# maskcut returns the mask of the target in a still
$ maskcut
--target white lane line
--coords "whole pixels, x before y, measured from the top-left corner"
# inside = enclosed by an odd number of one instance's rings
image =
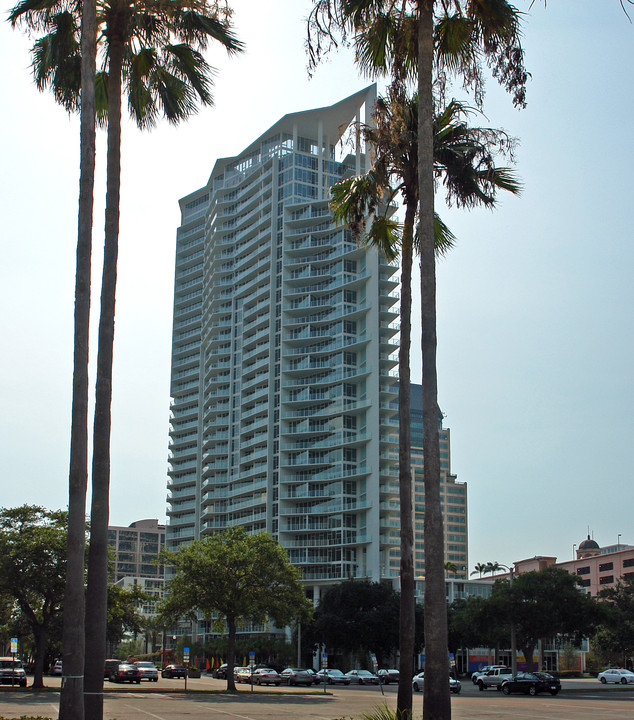
[[[221,710],[214,706],[213,711],[215,712],[231,716],[231,717],[240,718],[244,720],[256,720],[256,719],[249,716],[242,715],[235,713],[230,712]]]
[[[152,717],[157,719],[158,720],[167,720],[167,718],[163,718],[162,716],[159,716],[147,711],[141,709],[131,705],[124,705],[136,711]]]

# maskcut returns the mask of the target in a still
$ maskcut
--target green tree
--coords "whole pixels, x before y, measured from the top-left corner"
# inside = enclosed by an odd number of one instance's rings
[[[135,637],[144,629],[144,619],[139,610],[141,604],[153,598],[150,594],[145,592],[137,585],[125,588],[110,584],[108,588],[107,631],[106,640],[113,645],[121,642],[126,633],[132,633]]]
[[[399,647],[399,620],[400,604],[399,593],[386,583],[357,580],[348,580],[332,586],[322,595],[315,613],[313,622],[306,630],[306,641],[314,645],[325,644],[331,651],[348,654],[363,653],[367,654],[375,652],[379,665],[386,665]],[[420,648],[422,644],[422,622],[416,624],[417,633],[412,636],[412,656],[415,648]],[[418,621],[422,621],[422,613],[419,612]]]
[[[38,506],[25,505],[15,508],[0,508],[0,593],[12,598],[29,625],[34,638],[34,653],[35,657],[33,688],[43,687],[43,663],[47,645],[48,632],[55,617],[61,612],[64,596],[66,565],[67,513],[62,511],[50,511]]]
[[[235,691],[234,677],[236,632],[240,620],[263,624],[268,618],[279,626],[283,626],[295,619],[307,619],[311,613],[311,606],[303,591],[300,571],[290,564],[286,551],[264,531],[249,535],[242,527],[233,527],[224,532],[196,540],[174,552],[164,552],[163,561],[174,574],[166,583],[167,596],[163,608],[163,615],[175,617],[199,611],[211,621],[218,632],[228,632],[227,658],[227,690]]]
[[[98,343],[92,471],[91,539],[86,612],[86,637],[85,684],[90,707],[85,710],[92,717],[101,717],[107,595],[107,531],[109,510],[110,446],[113,348],[119,226],[121,159],[121,105],[124,82],[130,113],[140,128],[152,128],[161,114],[175,124],[196,112],[197,102],[212,104],[211,69],[202,55],[210,41],[220,42],[230,54],[242,48],[230,30],[230,10],[223,0],[181,0],[167,4],[150,0],[98,0],[96,17],[99,57],[103,60],[96,77],[98,117],[107,125],[107,147],[105,236]],[[57,100],[67,107],[76,107],[80,84],[77,68],[80,57],[78,40],[81,24],[79,14],[80,5],[68,0],[23,0],[11,12],[14,23],[22,17],[30,18],[31,25],[49,30],[48,19],[53,14],[57,19],[52,30],[34,45],[33,64],[36,77],[51,78]]]
[[[607,661],[614,661],[625,666],[628,658],[634,655],[634,578],[619,578],[615,587],[605,588],[599,592],[599,599],[604,600],[601,604],[604,611],[602,622],[593,639],[593,647],[599,648]]]
[[[444,579],[444,543],[440,495],[440,458],[439,453],[436,351],[436,299],[434,221],[434,86],[443,101],[447,79],[457,76],[474,94],[477,105],[483,98],[483,64],[488,65],[499,82],[512,94],[515,105],[524,106],[526,76],[521,45],[520,13],[506,0],[316,0],[308,21],[308,47],[311,67],[315,65],[329,48],[337,44],[338,36],[352,37],[359,66],[370,74],[390,74],[394,79],[415,78],[418,84],[418,173],[421,288],[423,417],[425,501],[426,592],[425,597],[426,647],[426,675],[431,682],[425,683],[424,709],[427,720],[447,719],[451,716],[449,689],[444,679],[446,675],[447,621]],[[412,716],[411,695],[404,680],[399,685],[398,716]]]
[[[60,6],[47,15],[39,14],[33,4],[26,13],[10,13],[9,20],[14,27],[20,21],[30,30],[41,29],[48,34],[34,46],[39,62],[34,58],[33,68],[37,87],[41,90],[51,86],[58,100],[70,111],[76,110],[77,95],[65,93],[58,85],[46,57],[57,57],[60,53],[69,54],[65,64],[70,74],[76,74],[78,61],[82,89],[80,101],[80,170],[75,287],[73,375],[70,448],[67,565],[64,611],[63,669],[68,674],[63,684],[59,715],[64,720],[83,720],[84,614],[84,575],[86,499],[88,466],[88,394],[89,329],[95,154],[95,135],[96,7],[95,0],[85,0],[81,5],[81,35],[79,47],[61,31],[66,15]],[[81,61],[76,53],[81,47]]]
[[[488,603],[493,610],[492,616],[499,618],[499,623],[509,627],[512,621],[515,628],[518,647],[526,659],[528,672],[533,671],[533,653],[539,639],[559,636],[577,644],[585,636],[590,635],[599,622],[601,611],[596,600],[583,592],[578,583],[578,578],[562,569],[552,566],[539,570],[516,575],[512,584],[505,580],[496,581]]]

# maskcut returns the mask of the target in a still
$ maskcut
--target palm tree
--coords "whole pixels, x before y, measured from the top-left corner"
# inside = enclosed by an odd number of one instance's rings
[[[86,715],[94,718],[101,717],[107,593],[107,545],[113,345],[119,224],[121,121],[121,97],[125,86],[130,113],[140,128],[152,128],[161,113],[174,125],[196,111],[198,103],[212,105],[210,69],[202,54],[211,41],[218,41],[230,54],[240,51],[242,45],[231,32],[229,7],[221,0],[182,0],[168,4],[155,0],[98,0],[97,12],[98,47],[101,65],[95,81],[98,91],[97,116],[107,127],[107,178],[105,232],[93,439],[91,533],[86,611],[86,651],[85,684],[87,698]],[[69,0],[24,0],[11,11],[15,22],[22,17],[28,18],[33,27],[41,27],[49,32],[33,48],[34,72],[52,79],[56,99],[67,107],[75,107],[80,86],[77,70],[77,39],[80,25],[78,11],[80,5]],[[57,18],[51,30],[50,16]]]
[[[512,94],[514,105],[524,107],[527,74],[524,68],[521,44],[520,13],[506,0],[316,0],[308,21],[309,64],[312,68],[330,48],[338,44],[338,36],[352,37],[358,65],[371,75],[389,74],[395,79],[415,78],[418,84],[418,171],[421,297],[423,383],[423,430],[424,442],[426,585],[425,601],[426,673],[431,682],[425,683],[424,706],[426,720],[444,720],[451,716],[449,690],[446,681],[447,627],[443,564],[444,544],[440,498],[440,467],[437,410],[436,328],[436,290],[434,244],[434,163],[433,140],[434,86],[442,103],[449,78],[458,76],[473,93],[479,106],[483,99],[483,64],[487,64],[498,81]]]
[[[76,94],[65,95],[56,81],[53,64],[45,59],[56,57],[62,48],[75,72],[79,69],[82,91],[79,101],[80,119],[80,186],[78,208],[78,235],[76,255],[73,380],[71,422],[68,527],[65,590],[63,617],[63,667],[65,675],[60,702],[60,719],[83,720],[84,610],[85,520],[88,465],[88,376],[93,200],[95,157],[96,6],[94,1],[83,0],[82,7],[80,43],[76,43],[73,23],[63,23],[64,18],[72,21],[72,15],[66,15],[60,10],[42,18],[34,11],[19,13],[17,8],[9,14],[9,20],[13,26],[19,23],[32,30],[39,27],[48,32],[45,38],[36,42],[33,68],[38,89],[52,88],[56,96],[69,111],[76,111]]]
[[[487,564],[483,563],[477,563],[474,567],[474,569],[471,573],[471,575],[478,574],[481,579],[482,575],[482,574],[487,572]]]
[[[346,222],[358,239],[376,246],[391,260],[401,253],[401,333],[399,355],[399,474],[401,553],[400,676],[408,679],[413,673],[414,586],[412,494],[410,456],[410,363],[412,258],[417,246],[416,222],[418,211],[417,96],[407,96],[402,83],[393,83],[386,98],[379,97],[373,117],[374,125],[361,128],[366,143],[371,147],[374,160],[372,167],[364,176],[347,178],[332,187],[331,208],[335,222]],[[497,189],[518,193],[521,188],[511,172],[494,164],[494,154],[511,155],[513,143],[504,132],[487,128],[472,128],[465,122],[470,109],[454,100],[434,118],[435,176],[442,181],[451,200],[466,207],[481,204],[494,205]],[[454,236],[436,215],[435,220],[435,251],[442,254],[453,245]],[[399,683],[397,706],[402,715],[411,712],[411,682]],[[392,218],[397,197],[402,197],[406,212],[402,223]],[[369,216],[371,220],[368,230],[364,233]]]

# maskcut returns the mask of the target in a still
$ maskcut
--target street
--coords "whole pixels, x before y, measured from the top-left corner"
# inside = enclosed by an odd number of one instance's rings
[[[112,687],[111,683],[106,683],[104,717],[108,720],[180,720],[185,717],[194,720],[214,718],[230,720],[333,720],[341,718],[360,718],[363,713],[383,704],[394,707],[396,700],[396,684],[385,687],[385,697],[377,686],[328,687],[325,694],[323,687],[306,688],[256,688],[253,693],[248,686],[240,685],[236,695],[224,693],[226,682],[204,677],[188,680],[188,693],[183,692],[183,680],[167,680],[141,685]],[[630,720],[634,715],[634,687],[601,686],[596,680],[563,680],[561,693],[557,696],[504,696],[494,690],[480,692],[466,679],[459,695],[451,695],[452,717],[456,720],[495,719],[502,720],[595,720],[608,717],[612,720]],[[15,718],[26,715],[58,718],[59,678],[45,678],[49,688],[42,691],[14,690],[0,691],[0,716]],[[414,693],[414,718],[422,718],[422,694]]]

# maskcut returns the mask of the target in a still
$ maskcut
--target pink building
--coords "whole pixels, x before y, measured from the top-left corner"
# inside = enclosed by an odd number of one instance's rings
[[[597,596],[601,590],[615,586],[620,578],[626,579],[634,577],[634,546],[619,543],[615,545],[600,547],[597,542],[589,537],[580,543],[576,551],[576,559],[557,563],[557,558],[550,556],[537,556],[512,563],[516,574],[540,570],[550,565],[554,565],[578,576],[581,584],[593,596]]]

